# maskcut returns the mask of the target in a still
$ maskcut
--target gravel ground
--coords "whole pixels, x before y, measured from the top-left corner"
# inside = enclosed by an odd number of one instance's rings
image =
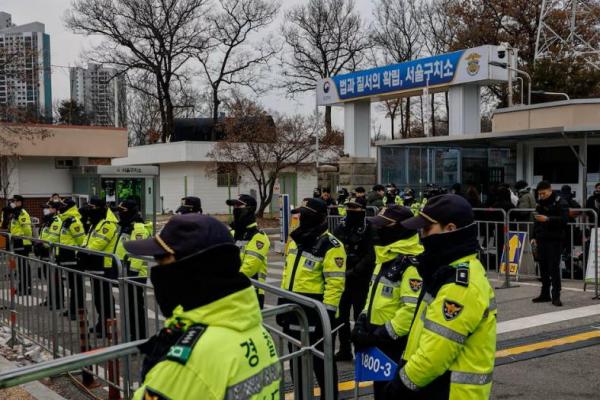
[[[23,389],[19,387],[12,388],[0,390],[0,399],[5,400],[3,399],[9,400],[7,399],[14,400],[37,400],[28,393],[28,392]]]

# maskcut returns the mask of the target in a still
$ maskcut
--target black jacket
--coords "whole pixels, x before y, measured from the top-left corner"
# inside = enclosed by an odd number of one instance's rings
[[[346,251],[347,255],[346,278],[350,280],[365,280],[369,281],[375,267],[375,254],[372,239],[373,235],[370,223],[367,220],[363,229],[358,229],[349,227],[343,222],[337,227],[334,233],[335,237],[342,242]]]
[[[564,240],[567,229],[568,217],[568,203],[562,198],[555,194],[553,194],[547,201],[543,202],[538,201],[536,211],[538,214],[547,216],[550,219],[546,222],[539,222],[535,221],[534,225],[533,238],[538,240],[557,241]]]

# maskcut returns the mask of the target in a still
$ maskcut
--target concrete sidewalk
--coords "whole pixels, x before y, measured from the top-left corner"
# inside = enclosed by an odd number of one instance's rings
[[[5,389],[0,389],[0,399],[11,399],[27,400],[31,399],[48,400],[65,400],[65,398],[59,395],[43,384],[38,381],[33,381],[13,388]],[[19,367],[16,363],[10,361],[5,358],[0,356],[0,372],[15,369]]]

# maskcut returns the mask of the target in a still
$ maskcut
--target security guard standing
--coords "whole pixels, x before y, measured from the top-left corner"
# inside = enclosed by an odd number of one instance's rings
[[[134,255],[153,256],[159,264],[151,269],[150,278],[154,287],[156,299],[162,313],[167,318],[164,328],[140,348],[145,356],[142,372],[143,385],[134,393],[134,399],[201,399],[205,400],[242,399],[262,400],[279,398],[279,388],[282,373],[274,343],[269,333],[262,325],[262,318],[255,292],[248,278],[240,272],[241,262],[238,249],[226,227],[219,221],[211,217],[194,214],[173,217],[158,235],[149,239],[124,242],[125,249]]]
[[[281,287],[285,289],[314,299],[323,302],[328,312],[330,321],[333,328],[338,307],[344,288],[346,264],[346,253],[343,246],[327,229],[327,205],[322,199],[306,198],[300,208],[292,210],[292,214],[300,214],[300,226],[290,234],[291,239],[287,248]],[[310,328],[310,342],[314,343],[323,337],[323,329],[316,311],[309,308],[305,308]],[[279,315],[278,322],[284,327],[284,332],[296,338],[300,338],[300,327],[295,316]],[[323,360],[317,359],[313,360],[314,371],[320,386],[323,391],[325,381]],[[335,361],[332,366],[334,373],[334,395],[337,400],[337,377]],[[322,351],[324,343],[320,343],[317,347]],[[301,382],[294,382],[297,387],[302,387]]]
[[[92,226],[84,242],[83,247],[91,250],[113,254],[116,249],[119,231],[118,220],[112,211],[106,206],[106,201],[97,197],[92,197],[87,205],[87,213],[90,219]],[[114,300],[111,283],[94,279],[93,284],[94,304],[98,317],[95,327],[90,330],[95,332],[97,337],[106,337],[106,320],[115,318]],[[78,265],[89,272],[110,279],[117,279],[118,271],[111,257],[101,257],[78,252]]]
[[[356,198],[351,198],[346,204],[346,215],[342,222],[336,229],[334,234],[342,243],[347,255],[345,288],[340,300],[338,318],[336,325],[343,324],[339,331],[339,350],[335,357],[337,361],[351,361],[353,357],[350,336],[350,315],[352,310],[355,322],[364,308],[369,289],[369,285],[375,264],[375,255],[372,241],[373,233],[371,224],[366,218],[364,203],[358,203]]]
[[[389,398],[414,399],[448,399],[452,400],[475,399],[486,399],[490,396],[496,349],[496,307],[495,296],[487,278],[485,269],[477,258],[478,241],[472,208],[462,196],[448,194],[430,198],[420,215],[401,222],[406,229],[422,229],[422,243],[425,250],[418,258],[419,262],[418,269],[423,281],[423,287],[398,374],[386,389]]]
[[[358,348],[376,346],[393,360],[398,360],[404,349],[422,285],[422,280],[416,268],[416,258],[423,250],[417,231],[402,227],[400,223],[414,215],[408,207],[392,205],[382,210],[379,215],[369,219],[374,228],[374,238],[376,261],[366,306],[362,314],[358,318],[353,331],[353,338]],[[386,382],[374,382],[375,399],[384,399]]]
[[[118,206],[119,231],[115,255],[120,259],[130,281],[145,285],[148,276],[147,263],[143,260],[139,258],[129,258],[125,249],[124,244],[129,241],[134,240],[143,240],[148,238],[150,234],[140,214],[138,205],[135,200],[131,198],[121,202]],[[146,310],[143,287],[128,283],[127,285],[129,328],[129,336],[131,341],[142,339],[147,337],[146,328]]]
[[[234,207],[233,212],[234,219],[231,225],[235,243],[240,249],[241,263],[240,271],[249,278],[257,280],[262,283],[266,283],[268,259],[267,258],[270,246],[270,241],[267,235],[258,228],[255,215],[257,203],[255,198],[246,194],[242,194],[236,199],[230,199],[226,201],[227,205]],[[257,293],[261,310],[264,305],[264,290],[257,288]]]
[[[188,196],[181,199],[181,206],[176,210],[176,214],[182,214],[195,213],[202,214],[203,212],[201,205],[201,199],[197,197],[193,196]]]
[[[23,204],[24,198],[19,195],[15,195],[8,201],[12,210],[12,218],[10,224],[10,234],[13,236],[28,237],[32,237],[32,225],[30,216],[27,211],[23,208]],[[31,271],[27,260],[20,257],[18,260],[18,268],[19,282],[17,295],[31,295],[32,283]],[[13,239],[13,249],[15,254],[25,257],[29,256],[32,250],[32,243],[30,239]]]
[[[61,228],[58,242],[62,245],[77,247],[83,246],[86,236],[85,228],[82,219],[81,215],[75,202],[72,198],[66,198],[61,202],[60,209]],[[76,320],[78,310],[84,308],[84,294],[83,279],[81,275],[71,272],[67,272],[67,283],[69,294],[69,309],[64,313],[72,320]],[[57,249],[56,260],[59,265],[71,269],[76,269],[78,268],[76,251],[63,248]]]

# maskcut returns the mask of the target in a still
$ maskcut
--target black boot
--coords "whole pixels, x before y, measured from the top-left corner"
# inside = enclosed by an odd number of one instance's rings
[[[552,296],[552,303],[554,306],[561,307],[563,305],[560,299],[560,294],[557,294]]]
[[[553,300],[547,292],[542,292],[539,296],[531,300],[534,303],[550,302]]]

